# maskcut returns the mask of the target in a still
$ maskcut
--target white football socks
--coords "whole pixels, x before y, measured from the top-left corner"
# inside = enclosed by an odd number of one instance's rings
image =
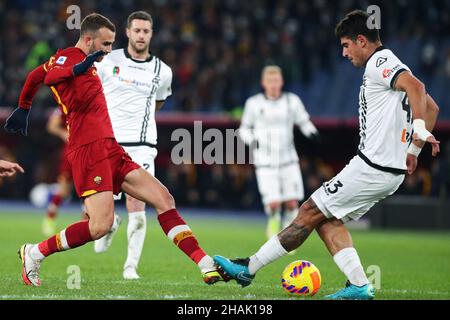
[[[33,245],[29,252],[30,257],[34,260],[38,261],[42,261],[45,257],[41,252],[39,249],[39,248],[38,244],[34,244],[36,245]]]
[[[128,218],[127,236],[128,240],[128,253],[124,268],[131,267],[137,268],[141,255],[145,238],[146,232],[146,218],[145,211],[140,211],[138,212],[133,212],[129,213]]]
[[[287,252],[281,244],[277,235],[275,235],[264,244],[254,255],[250,257],[249,266],[248,264],[250,274],[254,275],[260,269],[266,265],[274,261],[287,254]]]
[[[356,249],[352,247],[350,248],[345,248],[336,253],[333,257],[335,262],[339,268],[345,275],[352,284],[358,286],[362,286],[370,283],[365,273],[356,250]]]
[[[214,260],[208,255],[206,255],[199,261],[198,266],[203,273],[215,270],[217,269],[215,265]]]

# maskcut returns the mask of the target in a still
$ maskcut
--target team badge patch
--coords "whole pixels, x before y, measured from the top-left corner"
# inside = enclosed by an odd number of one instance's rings
[[[387,60],[387,58],[385,57],[379,57],[376,62],[376,67],[378,67],[385,63]]]
[[[65,56],[61,56],[56,60],[56,64],[61,65],[63,65],[67,59],[67,57]]]
[[[94,182],[98,185],[102,182],[102,178],[100,176],[96,176],[94,179]]]
[[[113,69],[113,75],[118,75],[120,71],[120,70],[119,66],[115,66]]]

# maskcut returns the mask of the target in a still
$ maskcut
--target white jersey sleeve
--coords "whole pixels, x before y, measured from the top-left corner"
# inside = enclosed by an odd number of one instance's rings
[[[239,135],[242,140],[245,144],[249,145],[253,142],[254,138],[253,130],[254,128],[255,123],[254,108],[254,104],[251,103],[251,98],[247,99],[244,108],[243,115],[241,120],[241,124],[239,130]]]
[[[396,80],[401,73],[405,71],[410,71],[410,69],[404,64],[391,52],[386,52],[384,55],[378,54],[368,61],[366,68],[366,76],[382,85],[386,88],[394,89],[395,83]]]
[[[318,130],[310,120],[310,116],[305,107],[300,97],[292,93],[288,95],[290,100],[291,111],[294,117],[294,122],[300,129],[305,136],[309,137],[314,134],[318,134]]]
[[[167,99],[172,93],[172,89],[171,87],[173,74],[171,68],[170,68],[165,64],[161,66],[166,69],[164,72],[161,72],[161,82],[156,92],[156,101],[163,101]]]

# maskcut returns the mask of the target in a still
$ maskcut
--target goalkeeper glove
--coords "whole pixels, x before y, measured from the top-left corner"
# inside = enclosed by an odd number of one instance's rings
[[[21,135],[27,136],[28,124],[28,120],[30,109],[26,109],[22,108],[19,105],[7,119],[4,128],[8,133],[15,133],[20,131]]]
[[[106,52],[102,50],[99,50],[87,56],[84,61],[81,62],[73,66],[73,72],[74,76],[77,76],[87,71],[98,58],[106,54]]]

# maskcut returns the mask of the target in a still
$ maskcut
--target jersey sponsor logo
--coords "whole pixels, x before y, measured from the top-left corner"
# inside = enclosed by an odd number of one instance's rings
[[[376,62],[376,67],[379,67],[387,61],[387,58],[385,57],[379,57]]]
[[[133,85],[138,87],[142,86],[144,87],[151,88],[152,86],[152,84],[151,83],[138,81],[134,79],[126,79],[121,76],[118,76],[117,80],[127,85]]]
[[[399,65],[396,65],[396,66],[391,69],[392,68],[388,68],[384,69],[382,74],[384,79],[391,77],[392,74],[403,66]]]
[[[61,65],[63,65],[67,59],[67,57],[65,56],[61,56],[56,60],[56,64]]]
[[[113,75],[117,75],[120,73],[120,69],[119,66],[114,66],[113,69]]]
[[[384,69],[382,74],[384,79],[389,78],[391,75],[393,71],[392,69]]]

